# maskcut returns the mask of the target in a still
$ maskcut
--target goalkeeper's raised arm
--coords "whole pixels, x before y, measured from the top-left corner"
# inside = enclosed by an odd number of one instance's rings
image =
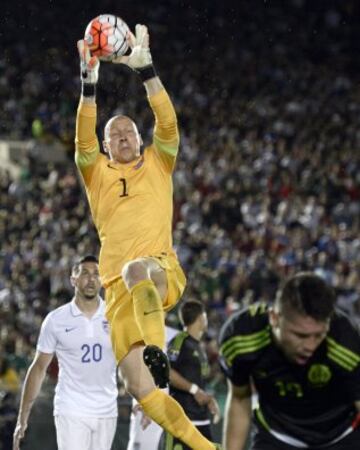
[[[179,146],[179,137],[176,114],[171,101],[165,90],[163,85],[156,71],[153,63],[149,45],[149,34],[146,26],[137,24],[135,30],[135,35],[129,31],[128,36],[128,43],[132,53],[114,59],[113,62],[127,65],[139,75],[145,87],[148,96],[149,102],[155,116],[155,125],[153,142],[160,155],[166,167],[172,171]]]

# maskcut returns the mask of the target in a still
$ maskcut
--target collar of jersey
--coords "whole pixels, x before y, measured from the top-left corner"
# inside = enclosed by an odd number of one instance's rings
[[[84,315],[83,313],[78,307],[75,302],[75,298],[73,298],[70,303],[70,307],[72,315],[76,317],[77,316]],[[101,297],[99,295],[99,306],[95,313],[92,317],[91,320],[95,319],[95,318],[104,313],[105,307],[105,303]]]
[[[137,170],[138,169],[143,165],[144,160],[144,156],[140,155],[137,159],[128,163],[120,163],[114,162],[111,160],[108,161],[107,166],[113,169],[118,170],[123,170],[127,171],[133,169]]]

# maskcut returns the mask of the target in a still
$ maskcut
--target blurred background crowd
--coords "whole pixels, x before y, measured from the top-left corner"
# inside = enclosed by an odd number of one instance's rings
[[[271,302],[281,279],[300,270],[312,270],[325,278],[337,291],[339,306],[360,320],[360,50],[360,4],[355,0],[287,0],[219,1],[162,0],[146,3],[136,0],[88,2],[86,6],[77,2],[38,1],[8,3],[1,18],[0,89],[0,140],[32,140],[34,149],[21,159],[19,176],[14,178],[8,171],[0,169],[0,224],[1,242],[0,265],[0,389],[1,393],[0,425],[13,417],[12,403],[6,400],[17,391],[33,353],[42,319],[52,309],[71,299],[70,268],[79,254],[98,253],[98,240],[73,161],[74,122],[80,88],[76,43],[91,18],[99,13],[112,13],[122,16],[132,29],[137,22],[148,24],[154,63],[176,106],[181,134],[181,149],[175,174],[174,243],[189,280],[185,297],[200,299],[207,305],[209,317],[209,352],[214,365],[214,378],[221,379],[216,369],[216,335],[226,317],[241,306],[260,300]],[[100,140],[105,121],[113,114],[122,112],[135,119],[146,143],[150,142],[153,120],[140,80],[126,68],[102,63],[98,93]],[[66,149],[66,160],[59,163],[41,163],[38,149],[45,143],[48,148],[59,143]],[[174,313],[169,320],[176,325]]]

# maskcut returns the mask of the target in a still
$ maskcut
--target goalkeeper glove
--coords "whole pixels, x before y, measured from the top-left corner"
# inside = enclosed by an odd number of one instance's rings
[[[139,73],[143,81],[156,76],[156,73],[152,61],[149,45],[149,36],[147,27],[145,25],[137,24],[135,28],[135,35],[129,31],[127,37],[131,53],[117,58],[112,61],[115,63],[121,63],[125,64],[138,73]]]
[[[83,85],[83,91],[84,89],[84,85],[91,85],[95,86],[98,81],[100,63],[98,58],[95,56],[91,56],[89,48],[87,43],[83,40],[79,40],[77,44],[80,60],[80,75],[81,81]]]

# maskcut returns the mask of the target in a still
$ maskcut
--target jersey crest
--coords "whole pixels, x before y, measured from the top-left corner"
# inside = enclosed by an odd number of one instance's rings
[[[312,365],[311,365],[308,371],[307,377],[309,382],[315,387],[322,387],[329,383],[332,377],[332,373],[330,369],[327,365],[321,364],[314,364]]]
[[[103,320],[102,322],[102,326],[105,333],[109,334],[110,329],[109,324],[107,320]]]

